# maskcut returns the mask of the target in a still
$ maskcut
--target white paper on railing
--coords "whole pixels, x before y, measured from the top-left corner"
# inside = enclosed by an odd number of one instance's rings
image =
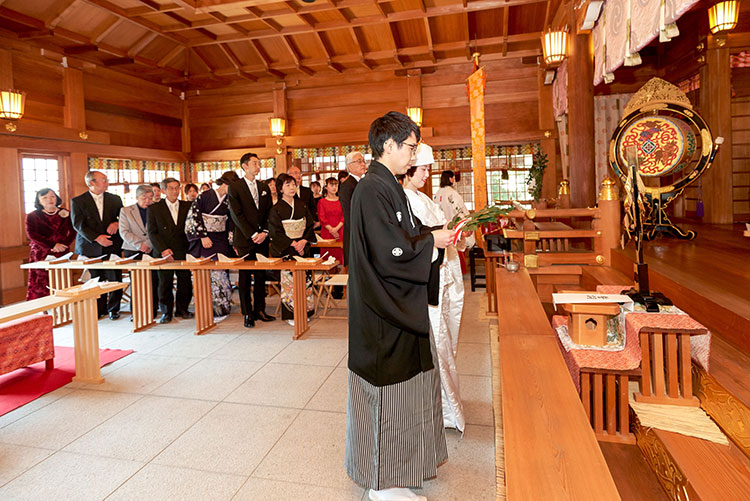
[[[271,260],[267,257],[259,253],[256,253],[255,257],[258,262],[270,262]]]
[[[328,256],[330,257],[322,264],[329,265],[331,265],[335,263],[336,263],[336,258],[332,256]]]
[[[55,257],[55,256],[51,254],[46,256],[44,260],[45,261],[53,261],[64,260],[68,260],[73,256],[73,252],[69,252],[59,257]]]
[[[155,258],[147,254],[143,254],[142,257],[141,261],[145,262],[149,262],[155,260]]]
[[[556,310],[558,304],[585,304],[608,303],[619,303],[628,311],[633,311],[633,302],[630,297],[622,294],[604,294],[580,292],[574,293],[553,293],[552,296],[554,305]]]
[[[238,258],[231,258],[226,256],[221,253],[218,253],[217,256],[219,262],[232,263],[236,263],[242,261],[246,258],[248,254]]]
[[[100,286],[99,281],[99,277],[95,277],[93,278],[88,280],[83,284],[81,285],[81,289],[91,289]]]
[[[113,262],[115,263],[124,259],[126,259],[125,258],[118,256],[114,254],[110,254],[108,259],[106,260],[109,262]]]
[[[313,263],[317,262],[317,258],[307,258],[299,256],[293,256],[296,261],[304,263]]]

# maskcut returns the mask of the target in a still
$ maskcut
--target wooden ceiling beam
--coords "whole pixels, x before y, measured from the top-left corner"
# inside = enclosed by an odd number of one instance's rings
[[[0,6],[0,18],[4,18],[33,28],[37,30],[42,30],[48,28],[43,21],[13,10]]]
[[[105,38],[121,25],[125,21],[121,18],[115,18],[115,20],[109,24],[106,28],[100,31],[97,35],[92,38],[93,42],[97,44]]]
[[[507,55],[507,44],[508,44],[507,40],[509,25],[509,7],[505,7],[503,10],[503,25],[502,36],[504,40],[503,43],[503,55]]]
[[[280,31],[270,30],[255,30],[249,31],[247,36],[239,34],[225,35],[218,35],[215,41],[195,40],[188,43],[189,46],[197,46],[236,41],[267,38],[282,35],[290,35],[310,33],[314,31],[326,31],[344,29],[354,26],[358,27],[372,25],[378,25],[383,23],[383,18],[377,15],[358,18],[354,18],[349,21],[339,20],[315,23],[313,27],[307,25],[303,26],[281,27]],[[451,14],[464,14],[466,19],[466,39],[470,40],[468,33],[468,13],[488,8],[505,6],[506,2],[502,0],[474,0],[468,2],[466,9],[459,3],[427,8],[426,14],[419,9],[395,12],[386,15],[388,22],[394,22],[412,20],[420,20],[426,16],[433,17]],[[265,20],[268,13],[260,15],[259,20]],[[540,0],[530,0],[532,4]],[[291,14],[285,10],[284,15]],[[303,8],[298,11],[303,13]],[[511,0],[507,3],[514,3]],[[260,10],[255,10],[260,14]]]
[[[428,43],[428,47],[430,58],[433,63],[437,62],[436,55],[435,57],[434,50],[433,41],[428,17],[424,17],[424,23],[426,39]]]
[[[177,45],[172,49],[164,56],[157,62],[157,66],[163,68],[172,60],[185,50],[185,47],[181,45]]]
[[[135,57],[160,35],[152,32],[148,32],[131,46],[128,52],[128,57]]]
[[[359,59],[360,64],[369,70],[373,69],[374,65],[366,60],[364,53],[364,41],[361,36],[356,27],[350,26],[349,30],[358,49]]]
[[[87,45],[82,45],[70,47],[64,49],[64,55],[77,55],[89,53],[98,51],[98,46],[93,44],[85,44]]]
[[[192,51],[206,66],[209,70],[209,71],[213,72],[217,69],[214,64],[210,61],[203,55],[196,50],[194,49],[189,49],[189,51],[192,50]]]
[[[104,61],[104,65],[107,67],[120,66],[122,65],[135,64],[134,58],[128,57],[124,57],[120,58],[109,59]]]
[[[277,33],[281,32],[282,28],[277,22],[270,18],[262,18],[262,11],[255,7],[247,7],[246,9],[251,15],[255,16],[255,20],[257,20],[261,22]]]
[[[342,67],[332,62],[333,52],[322,36],[319,32],[315,32],[315,36],[321,46],[326,57],[326,63],[329,68],[338,73],[342,73]]]
[[[393,52],[393,57],[396,62],[402,66],[404,64],[399,57],[398,51],[399,47],[397,43],[397,32],[395,27],[393,23],[389,22],[388,25],[390,36],[392,42],[394,47]]]
[[[58,9],[50,21],[47,25],[51,28],[56,27],[64,18],[67,13],[76,5],[79,0],[66,0],[60,5],[59,5]]]
[[[467,10],[464,15],[464,21],[463,26],[465,30],[466,50],[466,54],[467,60],[472,60],[472,50],[471,45],[472,43],[470,29],[470,22],[469,13]]]
[[[216,70],[218,72],[192,75],[186,78],[162,78],[162,83],[171,84],[197,82],[213,78],[217,75],[228,76],[235,74],[234,70]],[[418,61],[405,64],[406,69],[415,69],[460,64],[466,62],[463,56],[443,59],[435,63],[428,61]],[[505,57],[500,53],[487,54],[482,56],[483,61],[491,61],[539,55],[539,51],[533,50],[509,51]],[[379,65],[374,69],[378,71],[405,71],[404,67],[394,62],[394,63]],[[272,71],[293,71],[295,68],[292,64],[284,63],[274,63]],[[265,67],[253,66],[244,66],[239,69],[246,72],[260,72],[265,71]],[[358,68],[344,68],[342,73],[360,73],[365,70]],[[258,81],[271,81],[270,77],[258,78]],[[303,63],[312,64],[315,60],[302,60]],[[318,60],[319,65],[325,65],[324,60]],[[534,90],[531,94],[537,97],[538,91]],[[351,59],[353,55],[348,55],[347,58]]]
[[[283,78],[286,76],[284,74],[271,68],[269,59],[267,55],[260,44],[257,40],[251,40],[250,43],[253,48],[263,64],[266,73],[278,78]]]
[[[89,4],[99,7],[119,17],[123,18],[141,26],[150,31],[155,32],[168,38],[177,43],[184,44],[189,41],[183,37],[169,33],[164,33],[159,25],[153,22],[137,17],[129,17],[124,9],[106,0],[82,0]]]
[[[295,63],[296,68],[300,71],[309,75],[313,75],[314,72],[300,63],[301,58],[299,53],[293,42],[290,37],[286,36],[282,36],[282,40],[290,53]]]
[[[236,71],[236,74],[242,77],[254,82],[258,80],[258,78],[251,74],[246,72],[241,69],[242,63],[233,51],[225,44],[220,44],[219,47],[220,49],[228,59]]]

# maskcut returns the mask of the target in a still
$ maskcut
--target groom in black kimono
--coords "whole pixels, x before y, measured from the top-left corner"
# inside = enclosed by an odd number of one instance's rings
[[[359,184],[352,198],[349,267],[349,384],[347,409],[346,464],[347,474],[360,486],[371,489],[370,500],[423,499],[405,487],[422,487],[422,480],[436,476],[437,466],[447,459],[440,395],[440,380],[430,334],[428,311],[428,283],[440,253],[451,241],[452,231],[425,227],[413,216],[403,189],[396,179],[396,175],[404,174],[413,160],[420,137],[419,127],[404,114],[392,112],[374,121],[369,131],[369,142],[374,158],[365,177]]]

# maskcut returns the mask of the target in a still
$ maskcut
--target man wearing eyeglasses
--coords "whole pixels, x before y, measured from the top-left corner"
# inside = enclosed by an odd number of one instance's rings
[[[369,133],[369,142],[375,159],[371,162],[367,176],[359,183],[352,199],[350,211],[349,324],[348,386],[345,465],[347,473],[358,485],[369,490],[370,501],[427,500],[408,488],[422,488],[423,480],[437,476],[437,466],[447,460],[447,450],[443,425],[440,380],[438,364],[430,330],[428,310],[428,285],[439,279],[440,251],[449,245],[453,233],[449,230],[424,226],[413,215],[402,187],[395,176],[405,174],[414,159],[420,136],[419,127],[403,113],[391,112],[373,121]]]
[[[351,202],[354,191],[358,183],[367,171],[367,166],[365,162],[364,157],[361,152],[350,152],[346,157],[346,168],[350,175],[341,183],[339,190],[339,200],[343,210],[344,219],[343,236],[343,252],[344,266],[348,265],[349,235],[349,224]]]

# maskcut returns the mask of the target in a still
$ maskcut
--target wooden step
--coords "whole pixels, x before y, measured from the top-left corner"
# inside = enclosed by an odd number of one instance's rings
[[[654,473],[651,469],[637,446],[604,442],[600,442],[599,444],[621,497],[623,501],[660,501],[669,499]]]
[[[750,499],[750,461],[732,442],[727,446],[680,434],[641,426],[635,414],[633,414],[633,430],[636,436],[638,446],[668,495],[672,499],[733,500]]]

